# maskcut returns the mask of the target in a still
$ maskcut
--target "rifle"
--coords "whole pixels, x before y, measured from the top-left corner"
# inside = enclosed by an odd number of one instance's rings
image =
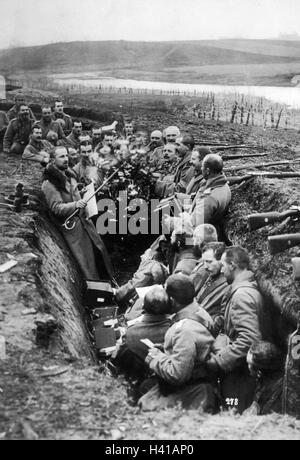
[[[269,155],[269,153],[256,153],[258,154],[254,154],[236,155],[222,155],[222,159],[225,161],[239,159],[254,157],[260,157]]]
[[[220,151],[224,150],[237,149],[254,149],[261,148],[261,146],[249,145],[243,144],[237,145],[239,144],[228,145],[224,145],[220,144],[220,145],[209,144],[205,144],[205,145],[213,150]]]
[[[293,272],[294,276],[294,280],[300,280],[300,257],[294,257],[296,258],[292,258]]]
[[[257,172],[251,172],[246,175],[242,176],[226,176],[229,185],[233,185],[242,183],[243,182],[254,178],[257,177],[276,178],[281,179],[287,178],[300,177],[300,173],[294,172],[289,172],[285,173],[279,172],[278,173],[274,172],[261,171]]]
[[[297,233],[293,234],[289,234],[270,236],[268,237],[268,241],[269,249],[271,254],[274,255],[285,250],[296,246],[300,244],[300,233]]]
[[[251,214],[247,216],[248,226],[250,231],[258,230],[258,229],[269,225],[275,223],[279,222],[283,222],[287,218],[293,216],[296,221],[300,218],[300,207],[296,206],[292,206],[291,208],[286,211],[282,212],[275,212],[277,211],[272,212],[260,213]]]
[[[234,166],[226,168],[224,168],[223,172],[230,171],[237,171],[245,169],[257,168],[274,166],[283,165],[292,165],[296,163],[300,162],[299,158],[289,161],[290,160],[275,161],[277,162],[260,163],[246,164],[239,166]]]
[[[250,175],[254,177],[258,177],[275,178],[281,179],[286,178],[291,178],[300,177],[300,172],[272,172],[264,171],[261,171],[257,172],[251,172],[247,174]]]
[[[254,178],[254,176],[250,175],[247,175],[243,176],[226,176],[227,181],[230,186],[238,184],[242,184],[241,183],[246,181],[253,180]]]

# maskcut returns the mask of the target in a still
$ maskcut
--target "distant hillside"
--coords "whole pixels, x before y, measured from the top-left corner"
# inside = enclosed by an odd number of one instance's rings
[[[28,71],[55,71],[69,68],[80,67],[82,71],[91,66],[96,67],[100,70],[113,69],[157,69],[188,66],[227,65],[262,64],[279,64],[300,62],[300,42],[261,40],[219,40],[215,41],[163,42],[130,42],[122,41],[100,42],[76,42],[51,44],[43,46],[9,49],[0,52],[0,73],[23,70]]]
[[[272,56],[276,56],[300,59],[300,41],[282,40],[265,40],[227,39],[228,40],[207,41],[207,45],[216,47],[220,49],[225,49],[258,54],[263,55]]]

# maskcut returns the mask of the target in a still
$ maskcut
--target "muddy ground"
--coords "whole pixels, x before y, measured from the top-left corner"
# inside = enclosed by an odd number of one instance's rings
[[[41,202],[36,199],[32,207],[18,215],[0,207],[0,264],[13,257],[19,262],[17,266],[0,276],[0,334],[5,336],[7,344],[7,359],[0,363],[0,439],[117,439],[300,439],[300,422],[292,417],[277,414],[261,417],[252,416],[242,417],[226,413],[214,416],[176,410],[145,414],[140,413],[138,408],[131,406],[127,384],[122,377],[113,378],[106,369],[95,364],[85,322],[85,313],[82,307],[81,284],[78,270],[59,235],[49,224],[41,209]],[[300,250],[295,248],[276,256],[270,256],[267,247],[267,235],[274,227],[268,227],[253,233],[247,232],[246,215],[253,211],[284,210],[300,201],[298,179],[257,179],[235,189],[228,219],[229,234],[233,242],[242,244],[249,249],[263,287],[272,297],[270,307],[276,321],[274,340],[286,349],[288,334],[295,329],[300,285],[293,280],[290,258]],[[256,146],[258,151],[269,152],[268,158],[247,160],[247,163],[297,158],[300,154],[298,147],[299,134],[295,131],[276,131],[207,121],[203,123],[174,109],[171,104],[161,110],[147,106],[148,101],[135,101],[134,112],[137,123],[150,129],[176,124],[184,131],[193,133],[198,140],[227,141],[233,143],[248,143]],[[37,166],[27,165],[20,167],[19,158],[9,158],[0,153],[0,193],[11,194],[17,182],[22,182],[32,196],[38,197],[42,171]],[[146,243],[141,241],[133,257],[128,250],[117,261],[119,282],[127,280],[138,264],[138,257]],[[39,339],[36,347],[37,329],[36,320],[46,324],[50,315],[55,320],[56,328],[47,344]],[[133,113],[132,103],[123,99],[123,108],[117,112],[117,99],[111,101],[112,107],[106,118]],[[101,101],[93,97],[75,101],[77,106],[84,105],[96,111],[101,111]],[[284,233],[300,231],[299,223],[292,223],[279,231]],[[288,166],[275,167],[271,170],[300,170],[296,163]],[[243,160],[230,161],[230,165],[241,165]],[[251,148],[241,153],[253,153]]]

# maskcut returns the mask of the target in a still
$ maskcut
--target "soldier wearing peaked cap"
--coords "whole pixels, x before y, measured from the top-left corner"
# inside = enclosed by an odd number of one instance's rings
[[[16,118],[18,117],[21,105],[27,105],[25,98],[22,93],[18,93],[15,97],[15,104],[7,113],[7,117],[9,121],[11,121]],[[30,119],[35,120],[35,117],[31,109],[29,107],[29,113]]]

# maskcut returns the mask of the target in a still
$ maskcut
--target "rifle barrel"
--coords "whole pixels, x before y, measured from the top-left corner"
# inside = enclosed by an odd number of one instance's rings
[[[300,172],[279,172],[279,173],[264,171],[260,171],[258,172],[250,172],[246,175],[242,176],[228,176],[226,175],[227,180],[230,186],[231,185],[238,184],[246,180],[253,179],[256,177],[277,178],[279,179],[290,178],[300,177]]]
[[[227,181],[229,184],[230,185],[240,184],[245,181],[249,180],[254,179],[254,176],[248,175],[244,175],[246,176],[226,176]]]
[[[289,234],[270,236],[268,237],[268,241],[269,249],[271,254],[274,255],[285,250],[296,246],[300,244],[300,233],[297,233],[293,234]]]
[[[284,221],[287,217],[295,215],[299,215],[299,211],[291,209],[283,212],[273,212],[259,213],[251,214],[247,216],[248,226],[250,231],[254,231],[274,223]]]
[[[296,280],[300,280],[300,257],[294,257],[296,258],[292,258],[293,271],[294,275],[294,279]]]
[[[276,178],[289,178],[300,177],[300,172],[272,172],[264,171],[261,171],[257,172],[249,172],[249,176],[250,175],[253,177],[257,177]]]
[[[223,151],[221,150],[239,149],[256,149],[261,148],[261,146],[249,145],[242,144],[238,145],[215,145],[211,144],[213,145],[206,145],[209,147],[213,150],[217,150]]]
[[[262,163],[258,163],[246,164],[238,166],[233,166],[226,168],[224,168],[224,172],[229,171],[239,171],[239,170],[255,168],[268,167],[282,165],[288,165],[296,163],[294,162],[299,162],[300,160],[295,160],[291,161],[287,160],[281,160],[281,161]]]
[[[269,153],[257,153],[259,154],[254,154],[236,155],[222,155],[222,159],[226,161],[229,160],[241,159],[246,158],[257,157],[261,157],[269,155]]]

